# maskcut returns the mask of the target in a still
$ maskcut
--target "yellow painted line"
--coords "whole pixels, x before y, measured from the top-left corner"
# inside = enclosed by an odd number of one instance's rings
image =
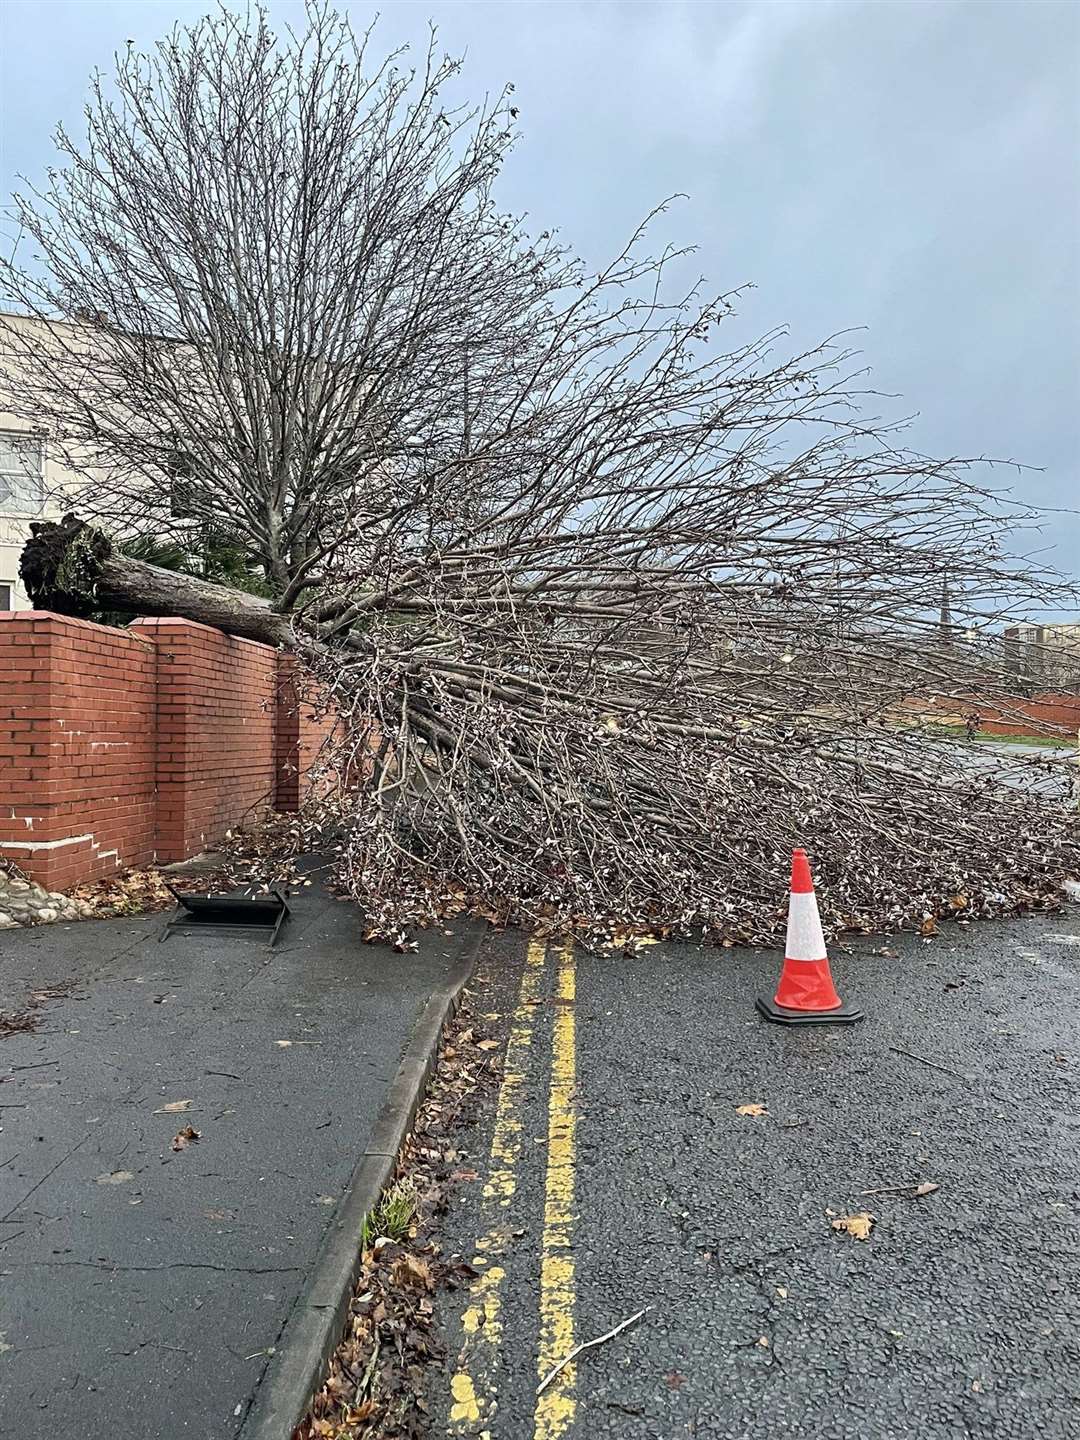
[[[547,951],[543,942],[533,940],[528,943],[525,968],[507,1045],[482,1202],[482,1222],[486,1230],[477,1243],[474,1262],[481,1273],[472,1282],[462,1322],[466,1341],[457,1371],[451,1380],[451,1434],[488,1436],[497,1398],[493,1372],[501,1339],[501,1288],[506,1273],[499,1262],[509,1239],[508,1211],[517,1189],[517,1172],[522,1146],[522,1117],[528,1053],[532,1044],[538,995]]]
[[[548,1111],[547,1162],[541,1268],[540,1337],[537,1364],[538,1383],[575,1347],[575,1271],[572,1247],[575,1189],[576,1096],[576,977],[573,947],[568,944],[560,949],[557,993],[560,1003],[556,1009],[552,1041],[552,1069]],[[570,1428],[576,1415],[575,1367],[568,1364],[536,1400],[533,1440],[559,1440]]]

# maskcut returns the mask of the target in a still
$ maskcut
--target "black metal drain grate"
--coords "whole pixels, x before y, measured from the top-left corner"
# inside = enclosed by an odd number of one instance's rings
[[[265,896],[242,897],[184,894],[167,885],[178,904],[178,909],[165,925],[158,941],[164,941],[176,930],[190,931],[205,930],[221,933],[235,932],[250,933],[262,932],[268,936],[268,945],[273,947],[280,929],[291,912],[284,898],[276,889]]]

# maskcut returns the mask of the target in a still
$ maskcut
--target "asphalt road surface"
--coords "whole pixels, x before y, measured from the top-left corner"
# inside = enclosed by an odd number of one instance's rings
[[[488,952],[474,993],[506,1046],[501,1085],[480,1123],[457,1141],[462,1172],[441,1243],[476,1262],[478,1277],[446,1304],[447,1370],[433,1381],[434,1433],[505,1440],[708,1437],[712,1440],[968,1440],[1074,1440],[1080,1433],[1080,917],[1076,913],[945,929],[941,938],[865,942],[832,956],[840,994],[863,1005],[868,1019],[854,1028],[788,1029],[767,1024],[753,1011],[754,994],[776,986],[776,954],[652,946],[633,956],[594,957],[506,938]],[[647,1306],[647,1314],[620,1335],[579,1355],[538,1397],[537,1383],[578,1344],[602,1335]],[[833,1220],[867,1210],[876,1218],[866,1241],[833,1228]],[[922,1198],[884,1188],[926,1181],[941,1187]]]

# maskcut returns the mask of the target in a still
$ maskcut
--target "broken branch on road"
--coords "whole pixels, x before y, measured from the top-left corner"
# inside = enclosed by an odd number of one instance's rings
[[[654,1307],[649,1304],[626,1319],[603,1335],[576,1345],[568,1354],[553,1367],[537,1386],[536,1394],[540,1395],[565,1368],[584,1351],[607,1343],[638,1322]]]
[[[861,1196],[869,1196],[883,1194],[897,1194],[917,1198],[931,1194],[941,1188],[939,1184],[935,1182],[923,1181],[925,1182],[912,1182],[890,1186],[878,1187],[861,1191]]]
[[[890,1051],[896,1054],[915,1061],[940,1072],[954,1076],[970,1083],[977,1077],[972,1073],[966,1073],[906,1050],[893,1046],[889,1046]]]

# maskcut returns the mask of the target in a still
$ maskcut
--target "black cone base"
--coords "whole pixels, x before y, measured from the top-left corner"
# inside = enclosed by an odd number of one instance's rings
[[[803,1011],[778,1005],[773,999],[759,996],[756,1001],[756,1007],[765,1018],[776,1023],[789,1025],[834,1024],[854,1024],[864,1019],[864,1013],[857,1007],[845,1003],[837,1009],[825,1011]]]

